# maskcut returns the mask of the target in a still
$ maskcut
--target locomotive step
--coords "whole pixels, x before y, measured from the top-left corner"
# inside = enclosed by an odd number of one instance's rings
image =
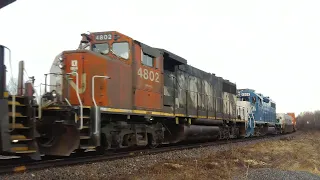
[[[15,117],[21,117],[22,118],[23,117],[24,118],[28,116],[25,116],[20,113],[16,112],[15,115]],[[13,115],[13,113],[12,112],[7,113],[10,114],[8,115],[12,117]]]
[[[9,93],[8,92],[4,92],[4,98],[8,98],[9,97]]]
[[[11,141],[29,141],[34,140],[26,137],[27,136],[21,135],[11,135]]]
[[[30,129],[30,127],[24,126],[24,125],[20,123],[16,123],[14,124],[10,123],[9,126],[10,128],[19,129]]]
[[[92,146],[80,145],[80,149],[93,150],[97,149],[96,148],[95,146]]]
[[[19,106],[24,106],[26,105],[19,103],[21,102],[14,101],[16,102],[10,101],[8,101],[8,105],[12,105],[10,106],[14,105]]]
[[[27,150],[29,149],[25,150],[17,150],[17,151],[13,148],[11,148],[11,150],[13,153],[20,154],[30,154],[38,152],[35,150]]]
[[[90,136],[86,136],[82,135],[81,137],[80,135],[80,139],[90,139]]]
[[[11,152],[15,153],[24,154],[30,153],[34,153],[37,151],[35,150],[30,149],[26,146],[15,146],[17,147],[13,147],[11,148]]]
[[[90,119],[90,116],[83,116],[83,119]],[[82,116],[78,116],[78,120],[80,120],[80,117]]]

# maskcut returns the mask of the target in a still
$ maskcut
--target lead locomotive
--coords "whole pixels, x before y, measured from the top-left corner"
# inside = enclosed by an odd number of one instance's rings
[[[27,137],[36,146],[32,146],[36,154],[67,156],[76,151],[117,149],[135,146],[144,146],[155,147],[161,144],[165,144],[193,140],[207,140],[237,138],[263,135],[281,132],[281,122],[277,122],[275,103],[269,98],[250,90],[240,90],[239,95],[235,84],[214,74],[205,72],[187,64],[187,60],[164,49],[150,47],[119,32],[112,31],[82,34],[82,39],[77,50],[63,52],[55,58],[50,70],[45,76],[44,87],[45,91],[36,105],[32,95],[21,95],[21,97],[29,99],[20,103],[27,106],[28,111],[33,112],[25,115],[30,132],[36,132]],[[17,106],[12,107],[9,102],[16,105],[18,96],[7,95],[2,101],[6,111],[2,112],[1,136],[4,147],[9,147],[13,145],[9,140],[8,125],[12,122],[6,118],[11,116],[7,112],[18,112]],[[3,152],[15,152],[2,147]],[[267,116],[263,115],[263,111],[269,112]]]

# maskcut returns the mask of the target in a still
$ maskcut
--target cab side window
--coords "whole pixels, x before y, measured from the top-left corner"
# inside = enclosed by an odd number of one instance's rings
[[[154,65],[154,57],[151,56],[142,52],[142,59],[141,60],[143,65],[150,66],[148,67],[153,67]]]

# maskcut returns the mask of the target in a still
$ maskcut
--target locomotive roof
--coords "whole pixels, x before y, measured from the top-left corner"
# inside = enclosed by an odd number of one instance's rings
[[[243,88],[245,89],[239,89],[236,91],[248,91],[254,94],[260,98],[263,99],[267,98],[265,99],[269,99],[270,102],[275,103],[275,101],[274,101],[268,96],[266,96],[261,93],[257,93],[255,90],[247,88]]]
[[[12,3],[16,1],[17,0],[3,0],[1,1],[0,2],[0,9],[6,7],[6,6],[11,4]]]
[[[160,51],[155,48],[154,48],[143,43],[139,41],[135,40],[133,41],[137,43],[141,46],[143,52],[152,56],[156,57],[160,56]]]
[[[160,53],[165,54],[167,54],[169,57],[170,58],[177,61],[182,64],[187,64],[187,60],[167,50],[159,48],[155,48],[147,45],[139,41],[135,40],[133,41],[137,43],[142,47],[143,52],[153,56],[156,57],[160,55]]]
[[[169,51],[164,49],[159,48],[155,48],[157,49],[164,54],[166,54],[171,58],[183,64],[187,64],[187,60]]]

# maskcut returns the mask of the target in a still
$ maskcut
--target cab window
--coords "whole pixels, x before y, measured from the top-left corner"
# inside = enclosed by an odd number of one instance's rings
[[[150,67],[153,67],[153,57],[148,55],[144,53],[141,54],[143,54],[142,57],[142,64]]]
[[[93,44],[92,46],[92,50],[95,52],[105,55],[109,53],[109,47],[108,43],[102,43],[100,44]]]
[[[118,43],[113,43],[112,48],[113,53],[118,56],[124,59],[128,59],[129,57],[129,43],[127,42],[116,42]]]

